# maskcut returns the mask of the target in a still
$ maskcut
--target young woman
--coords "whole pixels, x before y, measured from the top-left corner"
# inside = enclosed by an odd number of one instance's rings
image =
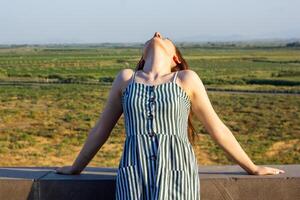
[[[113,128],[124,112],[126,136],[123,153],[119,165],[116,181],[116,199],[161,199],[200,200],[200,182],[198,174],[198,167],[195,155],[190,140],[194,130],[190,122],[191,110],[203,124],[214,140],[244,169],[251,175],[263,175],[284,173],[284,170],[268,167],[255,165],[249,158],[243,150],[229,129],[224,125],[215,112],[210,102],[203,84],[197,73],[189,69],[187,64],[178,49],[171,40],[162,37],[157,31],[152,38],[145,43],[142,57],[135,70],[129,69],[124,69],[120,71],[113,83],[106,106],[97,123],[90,133],[81,151],[72,166],[65,166],[57,169],[56,172],[62,174],[79,174],[84,169],[108,138]]]

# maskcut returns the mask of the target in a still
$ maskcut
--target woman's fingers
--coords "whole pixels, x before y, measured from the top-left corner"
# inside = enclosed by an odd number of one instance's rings
[[[72,167],[73,166],[62,166],[64,167],[60,167],[56,169],[55,168],[55,173],[60,174],[64,174],[71,175],[75,174],[74,175],[82,173],[79,171],[74,171]]]
[[[55,168],[55,173],[62,174],[70,174],[70,172],[68,171],[71,171],[67,169],[69,169],[68,166],[63,166],[65,167],[60,167],[56,169]]]
[[[256,175],[272,175],[276,174],[285,173],[285,171],[280,169],[270,167],[260,166],[259,165],[257,172],[256,170]]]
[[[56,173],[60,174],[61,172],[61,167],[56,169],[55,168],[55,173]]]
[[[280,169],[268,167],[266,167],[267,171],[266,175],[267,174],[272,174],[270,175],[276,174],[285,173],[285,171]]]
[[[272,168],[274,174],[286,173],[285,172],[285,171],[280,169]]]

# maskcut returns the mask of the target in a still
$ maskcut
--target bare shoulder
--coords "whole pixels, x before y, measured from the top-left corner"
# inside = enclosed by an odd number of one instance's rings
[[[178,74],[183,80],[191,80],[191,79],[195,81],[198,79],[200,79],[200,78],[196,72],[194,70],[190,69],[186,69],[184,70],[180,70]]]
[[[132,76],[133,76],[134,70],[130,68],[125,68],[120,70],[117,76],[118,81],[120,85],[120,90],[121,94],[122,94],[125,88],[126,88],[130,81]]]
[[[125,80],[125,82],[129,80],[134,72],[134,70],[130,68],[123,68],[125,69],[121,69],[119,72],[120,77],[124,82]]]
[[[184,70],[180,70],[178,73],[178,77],[180,80],[180,84],[182,87],[190,97],[192,100],[193,95],[197,88],[198,90],[200,85],[201,88],[203,85],[202,81],[199,76],[196,72],[190,69],[186,69]]]

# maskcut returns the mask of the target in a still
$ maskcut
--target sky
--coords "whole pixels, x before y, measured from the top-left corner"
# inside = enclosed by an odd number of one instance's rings
[[[294,0],[180,0],[153,0],[149,1],[139,0],[50,0],[0,0],[0,44],[35,44],[58,43],[92,43],[115,42],[146,42],[157,31],[161,33],[163,37],[167,37],[175,41],[199,41],[226,40],[247,39],[300,38],[300,0]]]

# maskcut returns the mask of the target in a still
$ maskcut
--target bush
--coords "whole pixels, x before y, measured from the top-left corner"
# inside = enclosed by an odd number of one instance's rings
[[[66,83],[81,82],[88,81],[90,77],[91,78],[95,78],[92,76],[79,76],[69,75],[65,76],[58,74],[51,74],[47,76],[50,79],[57,79],[60,81],[58,82]]]
[[[300,71],[295,71],[287,70],[283,70],[279,72],[275,75],[278,77],[291,77],[300,76]]]
[[[300,47],[300,42],[294,42],[290,43],[288,43],[287,42],[286,47]]]
[[[295,86],[300,85],[300,81],[296,81],[282,80],[266,79],[244,79],[244,81],[248,84],[262,84],[282,86]]]
[[[99,80],[99,82],[112,83],[114,79],[113,77],[100,77]]]

